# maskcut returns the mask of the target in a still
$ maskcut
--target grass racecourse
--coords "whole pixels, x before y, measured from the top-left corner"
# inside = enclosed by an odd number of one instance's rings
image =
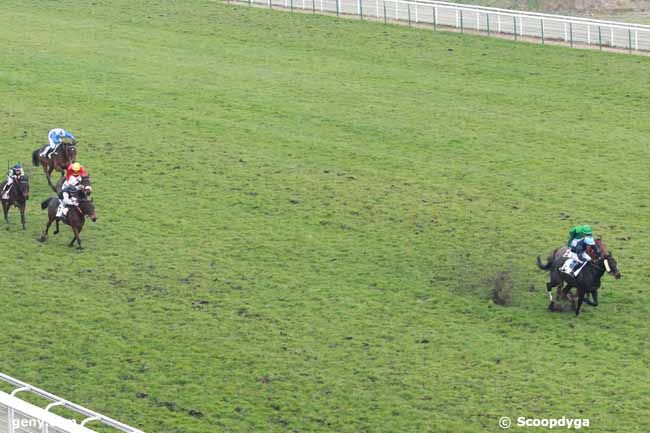
[[[80,253],[64,245],[72,236],[67,226],[44,245],[35,241],[46,221],[39,202],[51,195],[41,171],[31,168],[32,191],[26,232],[21,231],[13,209],[10,226],[2,226],[0,370],[152,433],[272,432],[403,433],[496,433],[499,417],[589,418],[588,432],[648,433],[650,426],[650,295],[648,277],[650,123],[648,114],[650,58],[575,50],[326,17],[286,13],[206,1],[78,1],[4,0],[0,17],[0,158],[25,163],[53,126],[69,129],[79,138],[79,159],[92,174],[99,220],[81,233],[86,249]],[[533,259],[564,243],[570,224],[590,222],[617,258],[624,279],[604,278],[600,307],[584,307],[582,315],[547,312],[546,274],[535,267]],[[498,306],[489,298],[494,278],[503,271],[512,281],[512,305]],[[547,431],[514,427],[509,431]]]

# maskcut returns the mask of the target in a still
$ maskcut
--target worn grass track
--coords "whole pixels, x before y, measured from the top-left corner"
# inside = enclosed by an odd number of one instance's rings
[[[7,0],[0,16],[0,139],[3,159],[26,161],[51,127],[66,127],[80,138],[79,157],[93,175],[99,220],[82,233],[86,248],[81,254],[65,247],[69,230],[41,245],[36,240],[46,218],[37,205],[49,195],[44,178],[33,169],[27,233],[19,231],[15,216],[2,231],[0,370],[151,432],[495,432],[499,416],[591,418],[590,432],[647,432],[650,413],[647,244],[649,125],[647,112],[649,59],[587,52],[315,16],[296,15],[202,1],[142,1],[49,2]],[[544,274],[534,268],[534,257],[562,243],[569,225],[589,221],[617,256],[624,278],[617,282],[607,278],[601,305],[579,317],[545,312]],[[501,270],[512,274],[514,305],[500,308],[488,301],[492,278]]]

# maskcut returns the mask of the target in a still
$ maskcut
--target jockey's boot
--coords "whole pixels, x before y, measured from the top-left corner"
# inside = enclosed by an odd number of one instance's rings
[[[61,203],[60,202],[58,209],[57,208],[56,218],[58,218],[60,219],[66,216],[68,210],[66,206]]]
[[[583,262],[579,261],[580,260],[575,260],[571,274],[575,279],[578,276],[579,272],[581,269]]]
[[[50,148],[52,147],[47,147],[40,155],[41,157],[45,157],[46,159],[50,159],[51,157],[51,155],[55,149]]]

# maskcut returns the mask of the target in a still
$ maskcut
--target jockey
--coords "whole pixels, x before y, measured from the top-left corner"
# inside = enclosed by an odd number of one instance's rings
[[[67,186],[71,186],[78,190],[83,188],[81,184],[83,178],[89,177],[89,174],[81,164],[77,162],[71,164],[67,167],[65,176],[65,180],[62,186],[64,188]],[[89,186],[86,188],[87,192],[90,188]]]
[[[16,165],[9,170],[7,180],[0,194],[3,199],[9,199],[8,194],[12,184],[20,179],[24,174],[24,170],[21,164],[17,163]]]
[[[572,227],[569,232],[569,238],[567,245],[572,251],[580,240],[587,236],[593,236],[592,230],[590,226],[586,224],[580,225]]]
[[[591,256],[586,251],[589,246],[597,251],[599,250],[594,240],[592,230],[590,226],[586,224],[578,227],[576,231],[578,236],[571,241],[571,246],[570,248],[573,254],[573,265],[571,269],[573,277],[577,277],[579,272],[586,263],[592,260]]]
[[[61,218],[67,215],[68,211],[68,206],[76,206],[79,204],[77,196],[77,189],[72,186],[65,186],[62,191],[62,198],[59,202],[59,206],[56,214],[56,218]]]
[[[75,144],[76,140],[74,136],[66,130],[59,128],[55,128],[49,131],[48,136],[49,146],[44,149],[40,156],[49,158],[54,151],[63,143]]]

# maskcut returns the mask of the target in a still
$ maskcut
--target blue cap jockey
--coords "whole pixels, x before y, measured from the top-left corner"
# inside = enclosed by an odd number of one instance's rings
[[[55,128],[49,131],[48,136],[49,146],[45,148],[41,155],[49,157],[62,143],[76,143],[75,137],[69,132],[61,128]]]

